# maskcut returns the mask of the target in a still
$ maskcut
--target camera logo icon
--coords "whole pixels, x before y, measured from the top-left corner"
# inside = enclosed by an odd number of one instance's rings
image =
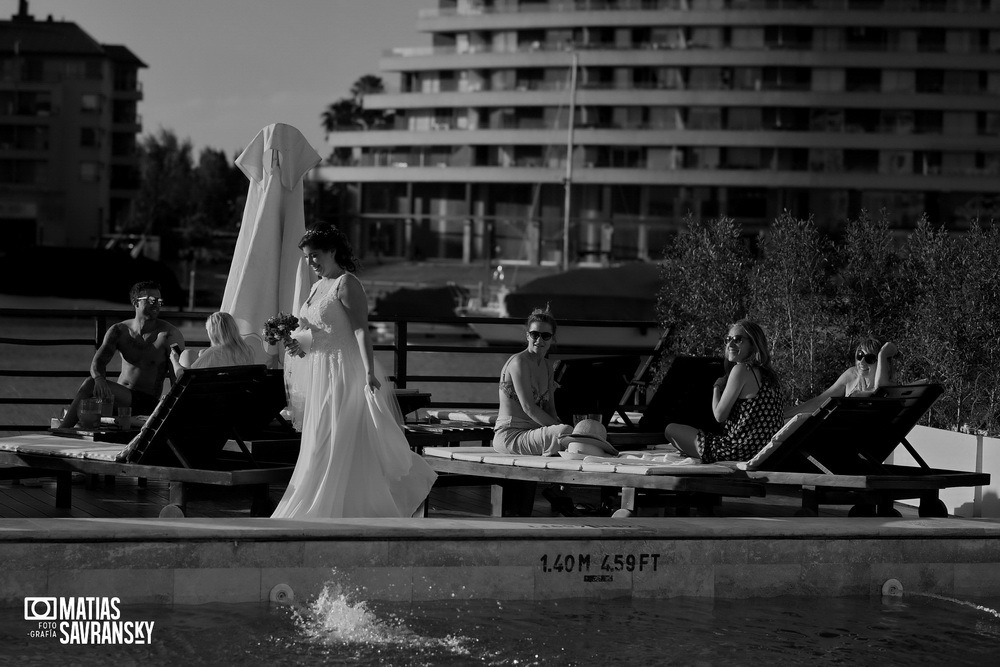
[[[53,621],[57,620],[58,605],[56,597],[25,597],[24,602],[24,619],[28,621]]]

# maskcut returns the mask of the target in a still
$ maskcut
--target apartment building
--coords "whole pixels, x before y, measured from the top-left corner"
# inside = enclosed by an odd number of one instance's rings
[[[143,95],[137,72],[146,65],[125,46],[100,44],[73,22],[36,18],[29,13],[27,0],[19,0],[18,12],[9,20],[0,21],[0,229],[6,249],[36,246],[93,247],[105,233],[114,232],[127,214],[139,186],[139,162],[136,151],[136,138],[142,128],[137,106]]]
[[[785,210],[835,232],[862,210],[886,210],[895,228],[909,230],[922,214],[960,230],[973,218],[1000,218],[1000,0],[440,0],[438,7],[421,12],[416,25],[432,37],[430,48],[393,48],[379,64],[392,89],[365,97],[364,107],[394,112],[384,126],[330,134],[330,145],[341,157],[318,171],[321,179],[349,185],[356,193],[355,237],[362,247],[396,255],[555,263],[654,258],[685,216],[734,216],[753,235]]]

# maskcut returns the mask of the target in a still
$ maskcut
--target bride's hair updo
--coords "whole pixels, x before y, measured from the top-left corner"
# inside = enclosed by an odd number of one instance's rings
[[[346,234],[332,225],[324,224],[308,229],[298,244],[299,250],[307,246],[315,250],[334,252],[334,258],[339,266],[347,271],[355,272],[360,264],[354,254],[352,246]]]

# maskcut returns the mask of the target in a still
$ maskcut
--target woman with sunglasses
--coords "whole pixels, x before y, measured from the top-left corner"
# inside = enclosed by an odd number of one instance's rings
[[[853,366],[845,370],[835,383],[818,396],[785,410],[785,419],[800,413],[810,413],[816,410],[828,397],[868,396],[880,387],[894,383],[895,377],[894,359],[898,353],[896,345],[891,342],[882,343],[876,338],[869,336],[860,341],[855,351]]]
[[[683,453],[707,463],[718,461],[746,461],[754,456],[782,426],[782,399],[778,377],[771,365],[771,357],[765,334],[759,324],[743,319],[731,326],[724,340],[724,367],[727,371],[713,386],[712,405],[714,416],[723,427],[724,434],[709,433],[689,425],[669,424],[665,430],[665,436]]]
[[[527,320],[526,349],[510,357],[501,370],[499,386],[499,410],[493,442],[494,449],[501,453],[554,456],[561,450],[559,436],[572,433],[572,427],[562,423],[557,415],[554,397],[556,387],[553,376],[553,364],[546,357],[555,339],[556,321],[550,310],[534,309]]]

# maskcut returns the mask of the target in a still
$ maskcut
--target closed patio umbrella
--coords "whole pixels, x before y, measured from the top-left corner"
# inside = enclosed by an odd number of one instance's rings
[[[321,161],[321,157],[295,127],[280,123],[265,126],[235,161],[250,181],[242,222],[220,309],[233,315],[243,334],[259,334],[266,320],[280,312],[297,315],[311,287],[312,276],[297,245],[305,231],[302,179],[306,172]]]

